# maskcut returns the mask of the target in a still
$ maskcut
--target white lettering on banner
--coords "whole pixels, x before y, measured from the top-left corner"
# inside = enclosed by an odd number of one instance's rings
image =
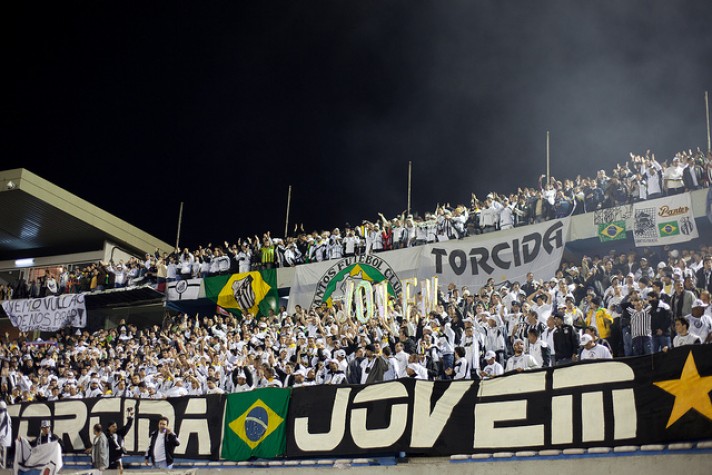
[[[83,428],[87,420],[87,407],[82,401],[68,401],[55,405],[54,423],[52,429],[53,433],[61,438],[64,433],[68,435],[72,445],[76,450],[85,446],[77,429]]]
[[[351,433],[354,443],[361,448],[365,449],[392,446],[404,434],[407,423],[408,403],[392,404],[389,427],[377,429],[370,429],[366,428],[367,408],[356,408],[351,411]],[[408,393],[405,387],[400,383],[395,382],[382,385],[369,386],[362,390],[355,396],[353,404],[365,403],[400,398],[408,398]]]
[[[315,434],[310,432],[309,427],[309,423],[310,417],[318,418],[323,417],[322,413],[310,416],[294,418],[294,439],[299,449],[305,452],[314,451],[329,451],[335,449],[341,442],[344,436],[346,427],[345,423],[351,389],[349,388],[339,388],[336,393],[332,410],[331,419],[331,426],[328,432]]]
[[[411,437],[411,447],[415,448],[432,447],[448,422],[454,408],[460,401],[464,395],[471,387],[473,383],[467,384],[450,384],[431,411],[431,399],[434,386],[434,382],[419,382],[415,387],[413,418],[413,425]],[[443,414],[448,414],[447,418]]]
[[[166,401],[154,400],[141,400],[140,405],[141,415],[151,415],[164,416],[168,418],[170,424],[175,424],[175,415],[173,406]],[[150,418],[146,417],[139,417],[137,413],[137,419],[135,423],[137,427],[138,435],[138,446],[137,450],[140,450],[144,447],[148,448],[150,441],[149,436],[150,422]]]
[[[565,395],[552,398],[552,444],[568,444],[573,443],[574,438],[573,429],[573,395]]]
[[[210,426],[211,422],[209,415],[215,413],[216,408],[210,408],[207,397],[184,398],[180,405],[186,409],[175,407],[167,400],[145,400],[114,398],[104,398],[85,401],[81,400],[68,400],[49,403],[37,403],[9,406],[8,411],[11,417],[19,419],[17,424],[19,436],[32,438],[38,434],[28,432],[31,422],[36,431],[40,420],[50,419],[52,423],[52,432],[65,441],[65,452],[84,451],[85,445],[91,436],[91,428],[102,421],[116,420],[120,427],[126,424],[126,409],[134,408],[136,420],[124,439],[125,448],[131,453],[141,452],[148,447],[150,423],[160,416],[169,417],[169,426],[187,442],[176,448],[176,454],[192,456],[208,456],[213,455],[215,427]],[[220,415],[224,413],[224,407],[220,408]]]
[[[8,316],[13,326],[17,327],[22,331],[30,331],[34,330],[45,331],[55,331],[69,326],[82,328],[86,326],[86,310],[84,294],[68,294],[35,299],[23,299],[3,301],[2,305],[3,309]]]
[[[308,422],[323,418],[323,407],[313,407],[312,412],[294,419],[294,441],[301,452],[331,452],[350,439],[359,450],[390,449],[405,437],[405,445],[413,450],[434,448],[441,437],[454,437],[451,418],[456,411],[472,410],[474,420],[470,440],[474,449],[483,450],[526,447],[535,448],[562,444],[604,442],[612,436],[615,441],[635,438],[637,434],[637,418],[634,392],[632,388],[635,379],[632,367],[620,362],[599,362],[556,369],[552,375],[552,390],[558,392],[550,400],[550,411],[538,405],[547,404],[541,397],[547,393],[547,371],[537,371],[512,375],[481,382],[476,397],[464,398],[474,386],[474,381],[454,382],[446,386],[435,402],[434,395],[436,383],[428,381],[416,381],[410,394],[406,385],[397,381],[363,387],[338,389],[331,412],[328,433],[311,433]],[[369,411],[377,400],[389,403],[388,426],[370,429],[366,426]],[[357,391],[350,404],[351,391]],[[457,427],[457,434],[461,435],[462,427]],[[551,416],[542,418],[542,412]],[[613,404],[606,412],[609,401]],[[470,404],[471,409],[461,406]],[[546,435],[550,430],[551,440]],[[369,403],[369,407],[358,407]]]
[[[189,400],[184,414],[179,427],[175,429],[185,441],[189,440],[190,434],[196,434],[198,442],[198,454],[203,455],[210,455],[212,450],[210,437],[201,437],[202,434],[210,433],[210,428],[207,420],[204,416],[207,412],[207,399],[194,398]],[[187,443],[180,446],[176,447],[176,454],[185,455],[187,448]]]
[[[525,420],[527,416],[527,400],[512,401],[485,403],[475,405],[475,421],[474,448],[495,448],[540,446],[544,445],[544,425],[520,425],[512,427],[496,427],[496,422],[507,421]]]

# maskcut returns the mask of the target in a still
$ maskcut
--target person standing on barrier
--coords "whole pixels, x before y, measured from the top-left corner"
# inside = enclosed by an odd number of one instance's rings
[[[114,421],[110,422],[107,428],[108,452],[109,463],[108,468],[113,470],[117,469],[119,474],[123,473],[122,457],[126,452],[124,446],[124,438],[132,426],[133,420],[133,406],[126,409],[127,417],[127,421],[125,425],[119,429],[117,422]]]
[[[145,465],[151,465],[155,468],[173,469],[175,447],[181,445],[178,436],[168,427],[169,421],[167,417],[163,416],[159,420],[158,425],[158,429],[150,433],[150,443],[145,455]]]

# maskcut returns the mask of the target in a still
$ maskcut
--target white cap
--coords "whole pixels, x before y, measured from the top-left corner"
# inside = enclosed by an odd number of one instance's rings
[[[592,342],[593,342],[593,337],[589,334],[583,334],[581,337],[580,342],[580,346],[584,346],[589,343]]]
[[[493,351],[490,350],[485,353],[485,360],[496,358],[496,353]]]

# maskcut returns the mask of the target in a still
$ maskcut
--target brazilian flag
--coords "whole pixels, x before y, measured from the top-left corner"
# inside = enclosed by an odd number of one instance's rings
[[[248,312],[254,315],[260,314],[266,316],[271,309],[277,312],[279,299],[277,285],[277,273],[275,268],[265,270],[221,276],[209,277],[204,279],[206,297],[214,302],[219,306],[238,316]]]
[[[626,224],[624,220],[615,221],[598,225],[598,235],[601,242],[605,242],[610,241],[624,239],[626,238]]]
[[[660,237],[664,237],[673,236],[680,234],[679,223],[676,221],[669,221],[671,222],[659,223],[658,228]]]
[[[252,457],[263,458],[274,458],[284,454],[286,446],[286,420],[291,390],[287,388],[263,388],[245,392],[228,394],[227,399],[224,423],[224,433],[221,457],[227,460],[240,461],[248,460]]]

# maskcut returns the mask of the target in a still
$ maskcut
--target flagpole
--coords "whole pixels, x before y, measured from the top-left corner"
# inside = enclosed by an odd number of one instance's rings
[[[292,187],[293,186],[289,185],[288,190],[287,205],[286,212],[285,227],[284,237],[285,239],[288,235],[288,227],[290,210],[291,200],[291,195]]]
[[[550,181],[550,133],[548,130],[546,133],[546,183],[547,185]]]
[[[408,180],[407,201],[407,212],[406,216],[410,215],[411,213],[411,195],[412,173],[412,161],[408,161]]]
[[[182,217],[183,212],[184,202],[181,202],[180,204],[178,222],[177,230],[176,245],[176,249],[179,249],[180,231],[181,231]]]
[[[709,155],[712,151],[711,135],[710,122],[709,99],[708,91],[705,91],[705,104],[706,114],[707,136],[707,149]]]

